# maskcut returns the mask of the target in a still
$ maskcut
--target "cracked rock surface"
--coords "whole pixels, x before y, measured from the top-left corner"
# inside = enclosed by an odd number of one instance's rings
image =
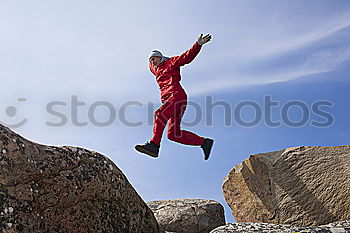
[[[126,177],[112,161],[102,154],[82,148],[66,146],[61,147],[42,145],[27,140],[0,124],[0,230],[5,233],[20,232],[105,232],[131,233],[146,232],[160,232],[158,224],[152,212],[130,184]]]
[[[194,199],[176,199],[172,200],[156,201],[147,202],[147,204],[153,211],[158,222],[163,229],[168,232],[185,233],[207,233],[213,229],[217,227],[225,224],[224,210],[221,204],[215,201],[210,200]]]
[[[273,152],[256,154],[234,167],[224,181],[223,186],[223,191],[226,202],[228,203],[237,222],[262,222],[280,224],[288,224],[300,226],[315,226],[327,224],[332,222],[350,219],[350,145],[342,146],[299,146]]]
[[[338,226],[331,226],[309,227],[302,227],[282,224],[260,223],[230,223],[224,226],[218,227],[209,233],[252,233],[256,232],[263,233],[346,233],[350,232],[349,225],[350,221],[344,221],[335,224]]]

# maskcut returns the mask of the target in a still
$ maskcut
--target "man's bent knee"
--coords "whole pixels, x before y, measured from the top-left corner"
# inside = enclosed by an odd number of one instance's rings
[[[173,141],[177,141],[180,137],[181,139],[182,134],[181,136],[182,132],[180,131],[168,131],[167,136],[168,139]]]

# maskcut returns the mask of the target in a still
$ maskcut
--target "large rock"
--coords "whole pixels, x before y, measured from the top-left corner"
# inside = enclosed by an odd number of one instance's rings
[[[283,150],[267,153],[256,154],[233,168],[223,182],[223,192],[226,200],[230,207],[237,222],[262,222],[288,224],[306,226],[315,226],[342,220],[350,219],[350,145],[329,147],[314,146],[306,147],[302,146],[289,148]]]
[[[132,187],[125,176],[111,160],[99,153],[76,147],[59,147],[42,145],[31,142],[14,133],[7,128],[0,125],[0,162],[1,166],[0,177],[0,232],[85,232],[109,232],[128,233],[159,232],[159,226],[152,212]]]
[[[282,224],[260,223],[230,223],[219,227],[211,231],[210,233],[236,233],[240,232],[249,233],[263,232],[274,233],[289,233],[294,232],[323,233],[345,233],[350,232],[350,229],[345,226],[329,227],[331,226],[313,227],[302,227]],[[345,223],[346,226],[349,223]]]
[[[169,232],[184,233],[207,233],[213,229],[226,223],[225,222],[224,210],[221,204],[215,201],[210,200],[192,199],[174,199],[176,200],[156,201],[147,202],[148,206],[152,209],[158,222],[164,230]]]

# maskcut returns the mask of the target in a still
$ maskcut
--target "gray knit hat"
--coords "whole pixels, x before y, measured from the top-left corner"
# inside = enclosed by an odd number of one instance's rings
[[[161,63],[168,59],[170,57],[167,57],[163,56],[161,52],[157,50],[153,50],[150,54],[148,58],[149,60],[152,56],[161,57],[161,59],[160,63]]]
[[[163,56],[161,52],[157,50],[153,50],[150,54],[148,58],[150,59],[152,56],[160,57],[163,58]]]

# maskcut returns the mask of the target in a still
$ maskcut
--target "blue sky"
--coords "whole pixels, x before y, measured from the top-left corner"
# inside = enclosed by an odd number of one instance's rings
[[[2,83],[0,110],[0,121],[9,125],[28,119],[24,125],[13,130],[30,140],[49,145],[75,145],[95,150],[109,156],[126,175],[132,184],[145,201],[179,198],[203,198],[216,200],[224,205],[227,223],[234,221],[229,208],[223,198],[221,187],[224,178],[233,166],[245,159],[251,154],[278,150],[297,145],[339,145],[348,144],[349,132],[349,108],[346,102],[349,98],[350,30],[350,2],[345,0],[275,1],[244,0],[212,2],[194,1],[102,1],[0,1],[0,72]],[[153,112],[147,110],[147,102],[153,102],[156,108],[160,106],[158,87],[147,66],[147,56],[152,49],[159,49],[167,56],[179,55],[193,44],[200,33],[212,33],[212,41],[204,46],[196,59],[182,69],[182,84],[192,102],[198,103],[205,115],[205,96],[212,96],[213,101],[225,101],[233,110],[238,103],[245,100],[254,101],[262,107],[265,94],[281,104],[272,111],[273,121],[281,120],[282,105],[293,100],[301,101],[310,108],[316,101],[325,100],[334,104],[321,109],[333,116],[334,122],[330,126],[321,128],[311,125],[312,120],[322,122],[325,118],[311,111],[308,122],[300,127],[291,127],[284,123],[279,127],[271,127],[265,124],[263,119],[254,127],[243,127],[236,123],[225,127],[224,115],[233,116],[221,107],[213,108],[213,124],[208,126],[204,117],[197,124],[187,125],[182,128],[216,139],[210,161],[204,161],[200,148],[181,145],[168,140],[164,131],[160,155],[156,160],[144,156],[134,151],[134,145],[145,142],[152,137],[152,124],[147,124],[148,116]],[[105,127],[94,126],[88,118],[89,108],[98,101],[107,101],[115,107],[117,115],[114,122]],[[53,101],[63,101],[67,106],[57,106],[56,110],[66,115],[68,123],[60,127],[49,126],[44,122],[58,122],[59,118],[46,112],[46,105]],[[79,121],[87,121],[87,126],[79,127],[73,124],[70,117],[73,96],[86,103],[77,110]],[[126,116],[129,121],[143,121],[142,126],[132,127],[124,124],[119,114],[122,106],[129,101],[137,101],[144,106],[132,106],[127,109]],[[105,107],[95,108],[95,118],[102,122],[107,120],[110,112]],[[198,113],[193,107],[188,107],[183,122],[193,122]],[[298,121],[301,117],[301,109],[295,106],[287,113],[291,120]],[[250,107],[242,109],[242,118],[246,121],[254,120],[255,113]]]

